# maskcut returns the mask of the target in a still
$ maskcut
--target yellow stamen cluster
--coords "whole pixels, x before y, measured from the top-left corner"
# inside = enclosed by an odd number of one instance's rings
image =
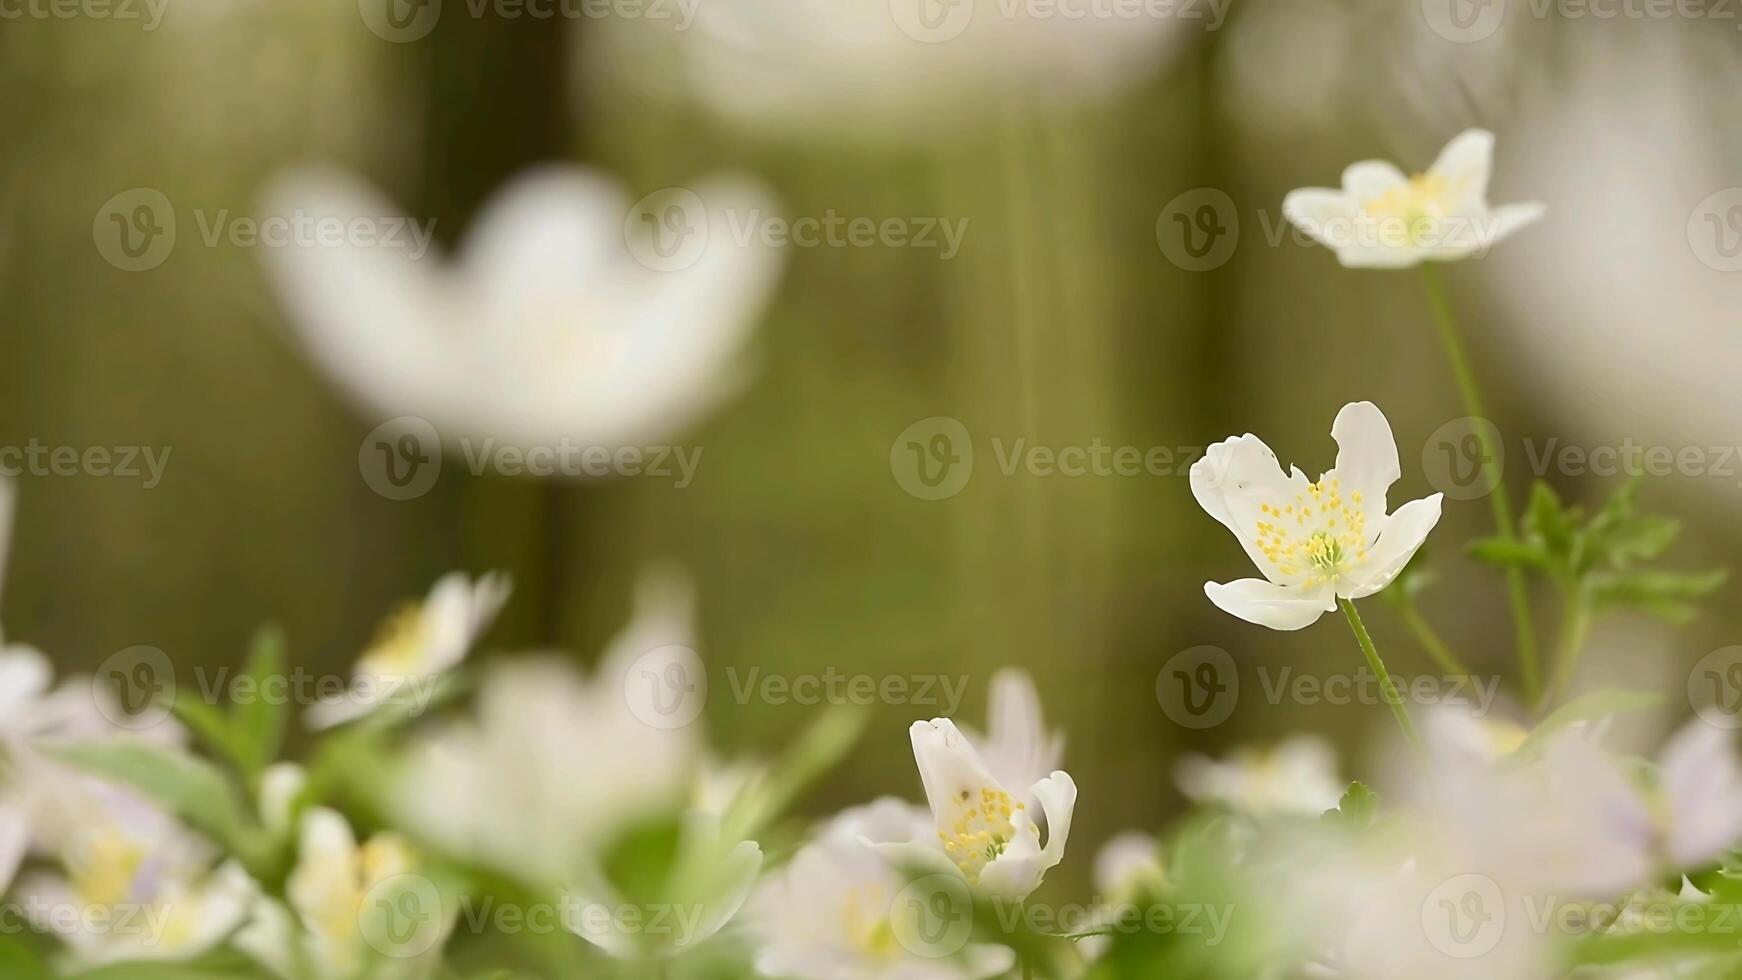
[[[848,940],[855,949],[871,959],[885,960],[897,958],[902,952],[890,918],[892,913],[891,898],[886,888],[880,884],[873,883],[851,892],[847,895],[843,912]]]
[[[972,790],[962,789],[955,799],[960,808],[956,821],[948,831],[939,830],[939,835],[947,854],[963,872],[970,883],[976,882],[982,869],[1002,854],[1015,835],[1013,816],[1024,809],[1024,804],[1012,801],[1008,793],[1000,789],[981,788],[976,802]]]
[[[384,675],[399,675],[417,672],[427,640],[427,628],[421,603],[409,603],[388,617],[379,628],[374,642],[359,662],[369,672]]]
[[[1368,543],[1362,494],[1357,491],[1345,497],[1338,479],[1309,484],[1304,492],[1295,495],[1293,502],[1280,507],[1266,501],[1259,506],[1264,519],[1258,520],[1253,545],[1285,576],[1307,575],[1306,586],[1338,581],[1343,574],[1366,560]]]
[[[88,904],[105,906],[118,904],[130,898],[135,880],[146,857],[146,851],[134,841],[117,832],[102,832],[83,842],[67,861],[69,881],[77,895]]]
[[[1444,177],[1433,174],[1417,174],[1406,183],[1395,186],[1361,203],[1362,211],[1371,217],[1398,220],[1408,232],[1413,243],[1422,244],[1433,235],[1438,221],[1446,217],[1450,209],[1451,189]]]

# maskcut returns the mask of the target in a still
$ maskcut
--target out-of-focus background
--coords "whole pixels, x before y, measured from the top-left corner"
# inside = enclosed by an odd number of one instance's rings
[[[149,643],[187,667],[235,665],[261,622],[283,624],[297,662],[313,672],[345,672],[386,612],[451,568],[510,571],[517,591],[482,652],[559,646],[588,661],[625,619],[635,574],[651,560],[678,561],[696,577],[711,736],[728,750],[772,751],[816,709],[733,695],[746,672],[967,678],[964,718],[980,721],[991,670],[1019,664],[1035,675],[1083,796],[1076,832],[1088,843],[1178,809],[1170,773],[1177,756],[1314,729],[1336,738],[1353,773],[1387,712],[1268,695],[1281,669],[1354,673],[1359,658],[1341,622],[1271,634],[1211,608],[1201,584],[1250,574],[1239,549],[1192,501],[1184,471],[1193,450],[1249,430],[1315,476],[1335,458],[1328,425],[1345,401],[1375,400],[1394,424],[1405,468],[1393,502],[1445,488],[1444,426],[1463,416],[1416,273],[1350,271],[1288,232],[1278,205],[1292,187],[1333,186],[1346,163],[1379,156],[1420,171],[1455,133],[1479,125],[1498,135],[1492,200],[1547,202],[1548,217],[1484,257],[1445,270],[1505,445],[1515,497],[1539,474],[1574,499],[1595,499],[1620,483],[1568,462],[1564,447],[1694,447],[1702,464],[1646,477],[1642,499],[1699,527],[1677,554],[1690,567],[1724,563],[1735,549],[1742,488],[1742,322],[1742,15],[1733,9],[1511,1],[1207,0],[1170,5],[1171,15],[1011,26],[988,4],[959,36],[882,3],[731,0],[605,5],[475,2],[362,4],[207,0],[53,3],[0,2],[0,446],[147,447],[168,457],[160,479],[26,471],[2,611],[6,637],[39,645],[67,672],[91,669],[122,648]],[[577,160],[617,177],[632,198],[729,169],[765,180],[787,216],[966,223],[957,251],[900,245],[781,247],[781,281],[753,336],[741,393],[671,440],[704,452],[693,484],[641,476],[587,482],[472,475],[452,456],[432,490],[411,501],[386,500],[360,474],[359,447],[385,414],[342,396],[308,357],[268,280],[269,249],[210,231],[264,212],[268,182],[297,164],[337,164],[365,176],[452,249],[487,198],[530,164]],[[1477,670],[1514,676],[1504,597],[1496,578],[1462,555],[1462,543],[1491,529],[1485,501],[1452,499],[1429,547],[1441,579],[1421,607]],[[1737,614],[1716,611],[1683,632],[1621,619],[1601,633],[1587,673],[1667,691],[1679,711],[1691,664],[1737,637]],[[817,813],[882,792],[919,796],[904,729],[935,706],[885,704],[855,758],[809,801]],[[1241,698],[1227,722],[1194,731],[1161,710],[1157,675],[1174,654],[1203,644],[1225,648],[1240,666]],[[959,421],[974,445],[972,476],[954,497],[924,500],[899,461],[904,430],[939,415]],[[154,189],[174,208],[174,248],[152,268],[130,272],[102,246],[117,194]],[[1022,446],[1163,448],[1179,461],[1136,476],[1067,476],[1001,464]],[[1394,612],[1373,602],[1367,621],[1399,676],[1436,670]]]

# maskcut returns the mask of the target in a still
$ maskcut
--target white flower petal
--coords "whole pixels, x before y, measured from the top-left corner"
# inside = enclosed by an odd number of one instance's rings
[[[30,843],[30,824],[26,810],[18,801],[0,800],[0,895],[6,892],[16,874]]]
[[[1332,435],[1339,448],[1334,473],[1341,482],[1341,493],[1346,502],[1360,494],[1359,510],[1366,518],[1370,539],[1378,534],[1380,521],[1386,511],[1385,498],[1389,487],[1401,477],[1401,470],[1395,438],[1384,414],[1371,401],[1347,404],[1338,414],[1333,424]]]
[[[1077,788],[1067,773],[1056,772],[1030,787],[1030,793],[1040,801],[1047,827],[1045,846],[1040,846],[1037,823],[1026,809],[1017,812],[1012,821],[1016,833],[1002,853],[981,870],[976,886],[986,894],[1014,900],[1022,900],[1042,883],[1045,873],[1062,861],[1077,797]]]
[[[1301,629],[1315,622],[1323,613],[1336,607],[1335,594],[1329,587],[1285,587],[1259,579],[1246,579],[1228,583],[1206,583],[1205,592],[1210,601],[1222,610],[1248,622],[1278,630],[1289,631]]]
[[[48,689],[52,681],[52,668],[46,656],[34,648],[25,646],[11,646],[0,650],[0,730],[10,730],[26,712],[27,706],[42,696]]]
[[[1062,759],[1063,734],[1051,734],[1046,729],[1039,698],[1032,678],[1026,671],[1005,668],[992,678],[987,735],[979,744],[981,755],[993,777],[1005,787],[1026,787],[1055,770]]]
[[[1353,229],[1360,214],[1359,204],[1353,197],[1341,191],[1322,188],[1295,189],[1285,196],[1282,205],[1283,216],[1292,224],[1321,244],[1337,249],[1349,244]]]
[[[1440,519],[1443,494],[1436,493],[1428,497],[1409,502],[1385,518],[1377,539],[1370,548],[1366,563],[1357,569],[1361,577],[1340,592],[1349,599],[1358,599],[1373,595],[1390,584],[1404,568]]]
[[[1340,265],[1346,268],[1385,269],[1407,268],[1418,264],[1428,255],[1425,251],[1414,245],[1400,246],[1373,244],[1352,244],[1338,249],[1337,256]]]
[[[1342,176],[1342,189],[1359,204],[1409,182],[1407,176],[1390,162],[1378,160],[1356,162],[1346,168]]]
[[[1284,476],[1276,456],[1258,437],[1249,433],[1214,444],[1190,469],[1190,481],[1193,494],[1204,510],[1233,533],[1257,568],[1271,581],[1277,582],[1285,578],[1275,564],[1269,561],[1258,547],[1256,524],[1263,519],[1262,505],[1285,506],[1306,489],[1309,480],[1297,469]]]
[[[1447,181],[1449,198],[1456,203],[1454,210],[1461,210],[1469,204],[1481,205],[1485,200],[1492,167],[1494,136],[1486,130],[1470,129],[1458,135],[1446,146],[1428,172]]]
[[[1732,734],[1695,719],[1683,727],[1661,752],[1662,790],[1667,800],[1669,825],[1665,849],[1678,868],[1691,868],[1712,860],[1742,839],[1742,765],[1738,761]]]

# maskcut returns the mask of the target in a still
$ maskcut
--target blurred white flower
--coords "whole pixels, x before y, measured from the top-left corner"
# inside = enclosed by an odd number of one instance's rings
[[[1224,2],[1170,8],[1106,5],[1071,9],[1069,4],[975,0],[939,4],[932,0],[804,0],[798,4],[751,0],[698,3],[693,24],[675,32],[644,22],[597,33],[582,66],[601,64],[645,87],[664,86],[674,78],[684,91],[738,122],[780,131],[826,131],[913,138],[940,125],[969,122],[1010,99],[1063,105],[1098,100],[1161,67],[1171,50],[1193,35],[1219,28],[1228,9]]]
[[[1027,787],[1045,778],[1058,769],[1062,759],[1065,739],[1062,731],[1048,731],[1045,725],[1039,697],[1031,675],[1021,669],[1007,668],[997,672],[991,681],[987,727],[984,735],[964,726],[962,730],[974,745],[992,776],[1003,786]],[[1036,807],[1038,801],[1024,793],[1023,802]]]
[[[1135,831],[1125,831],[1108,840],[1097,854],[1093,866],[1093,881],[1099,895],[1110,901],[1126,901],[1158,889],[1167,879],[1159,842],[1153,835]]]
[[[1046,830],[1044,846],[1041,837],[1041,823],[1017,797],[991,774],[972,743],[946,718],[915,722],[909,729],[914,753],[937,832],[936,840],[892,843],[877,841],[898,865],[914,864],[961,875],[969,885],[989,896],[1020,900],[1039,886],[1045,874],[1063,858],[1078,790],[1068,773],[1055,772],[1027,788],[1039,801]]]
[[[422,418],[448,439],[471,438],[520,447],[635,445],[667,438],[714,406],[738,382],[740,349],[771,294],[781,263],[773,248],[757,239],[735,241],[736,226],[775,209],[763,186],[739,177],[709,178],[653,219],[680,225],[653,229],[676,235],[671,256],[638,253],[638,215],[618,185],[596,171],[553,167],[522,176],[485,207],[452,265],[410,249],[317,241],[270,249],[268,268],[301,338],[316,362],[356,400],[381,413]],[[347,175],[304,171],[282,178],[268,195],[270,213],[336,217],[348,227],[385,221],[395,212],[377,193]]]
[[[1344,267],[1401,268],[1427,261],[1446,261],[1482,254],[1501,240],[1540,217],[1545,207],[1535,203],[1490,208],[1486,199],[1493,154],[1493,135],[1473,128],[1454,138],[1427,172],[1409,178],[1389,162],[1373,160],[1354,163],[1344,171],[1341,190],[1315,188],[1294,190],[1283,199],[1284,217],[1315,240],[1334,249]]]
[[[837,814],[781,869],[763,878],[745,911],[746,926],[756,950],[756,971],[770,977],[829,978],[833,980],[974,980],[1006,974],[1015,965],[1014,951],[999,945],[971,944],[958,952],[927,946],[921,937],[947,935],[947,924],[930,920],[936,911],[923,901],[901,899],[909,880],[880,855],[868,841],[920,840],[935,833],[929,811],[897,799],[887,798]]]
[[[1316,815],[1337,807],[1347,783],[1339,778],[1336,753],[1327,741],[1317,736],[1299,735],[1288,738],[1272,749],[1242,748],[1222,762],[1196,754],[1183,758],[1176,768],[1176,780],[1182,791],[1196,803],[1222,803],[1244,813],[1259,815],[1283,813]]]
[[[1658,757],[1658,788],[1661,843],[1659,849],[1676,870],[1690,870],[1712,861],[1742,841],[1742,768],[1731,732],[1708,725],[1698,718],[1686,724],[1666,745]]]
[[[1221,609],[1249,622],[1280,630],[1298,630],[1316,621],[1323,612],[1337,609],[1338,598],[1359,599],[1381,591],[1400,573],[1440,518],[1441,493],[1407,503],[1387,515],[1386,493],[1401,474],[1396,444],[1385,416],[1370,402],[1345,405],[1334,422],[1331,432],[1339,447],[1336,466],[1311,484],[1297,466],[1285,477],[1274,453],[1251,433],[1216,444],[1190,468],[1191,489],[1203,509],[1234,533],[1265,578],[1205,584],[1206,595]]]
[[[510,583],[501,573],[488,573],[474,583],[457,571],[437,580],[424,603],[410,603],[385,621],[375,641],[356,663],[350,688],[336,700],[324,700],[308,708],[305,721],[313,728],[326,728],[362,717],[384,704],[408,705],[417,710],[426,707],[436,681],[464,658],[479,635],[487,629],[509,596]]]
[[[701,748],[694,726],[655,728],[633,711],[626,690],[637,657],[667,647],[693,648],[693,596],[686,582],[651,572],[640,582],[632,622],[613,640],[593,678],[586,677],[570,663],[552,657],[526,658],[492,667],[480,685],[474,719],[449,723],[414,744],[389,789],[389,809],[416,838],[535,883],[563,886],[586,857],[632,820],[681,808],[693,791]]]
[[[212,871],[213,848],[160,809],[125,790],[87,779],[67,779],[56,784],[52,793],[32,793],[36,811],[36,831],[59,868],[26,873],[16,884],[12,897],[37,928],[59,936],[79,962],[93,965],[130,960],[180,960],[197,956],[224,940],[244,919],[255,885],[238,866],[228,863]]]
[[[313,808],[302,816],[296,864],[285,884],[289,907],[263,896],[257,898],[249,924],[236,936],[236,945],[284,978],[314,977],[335,980],[362,976],[372,956],[363,930],[366,917],[378,910],[366,908],[365,900],[378,885],[417,867],[410,845],[392,833],[380,833],[360,846],[350,826],[341,815],[327,808]],[[445,924],[423,923],[424,928],[445,928]]]

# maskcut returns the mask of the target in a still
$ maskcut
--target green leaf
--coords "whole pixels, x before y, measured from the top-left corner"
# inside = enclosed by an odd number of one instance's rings
[[[0,936],[0,977],[4,977],[8,980],[53,980],[54,974],[28,947],[18,940],[9,936]]]
[[[1697,612],[1691,601],[1703,597],[1720,587],[1727,578],[1727,572],[1721,568],[1699,572],[1681,572],[1638,569],[1595,579],[1590,588],[1590,596],[1600,608],[1637,608],[1674,622],[1685,621]]]
[[[1500,537],[1489,537],[1474,541],[1468,546],[1469,553],[1479,560],[1498,565],[1546,569],[1551,566],[1551,558],[1538,543],[1523,540]]]
[[[1574,546],[1575,531],[1578,517],[1576,509],[1565,508],[1551,487],[1545,482],[1539,480],[1534,484],[1525,520],[1526,527],[1531,534],[1541,540],[1547,552],[1556,555],[1569,554]]]
[[[1582,695],[1554,711],[1531,731],[1517,752],[1522,754],[1540,748],[1555,734],[1574,724],[1652,709],[1662,701],[1661,695],[1649,692],[1614,689],[1602,689]]]
[[[1364,829],[1372,825],[1377,813],[1377,795],[1360,780],[1351,783],[1343,795],[1336,809],[1324,811],[1323,818],[1327,821],[1355,830]]]
[[[216,766],[196,757],[131,740],[53,743],[43,746],[51,756],[96,776],[134,788],[206,832],[245,859],[254,852],[249,832],[250,821],[235,786]]]
[[[232,728],[230,717],[216,706],[193,697],[179,696],[173,701],[172,712],[214,753],[240,766],[248,752],[239,742]]]
[[[285,642],[282,632],[274,626],[260,631],[255,638],[244,673],[250,678],[255,695],[248,703],[236,705],[232,712],[233,727],[238,744],[246,747],[247,757],[244,761],[244,771],[251,776],[256,775],[279,756],[288,722],[288,701],[271,692],[270,684],[285,673]]]
[[[70,980],[259,980],[264,975],[254,972],[241,972],[233,970],[204,968],[181,964],[141,961],[116,963],[74,975]]]

